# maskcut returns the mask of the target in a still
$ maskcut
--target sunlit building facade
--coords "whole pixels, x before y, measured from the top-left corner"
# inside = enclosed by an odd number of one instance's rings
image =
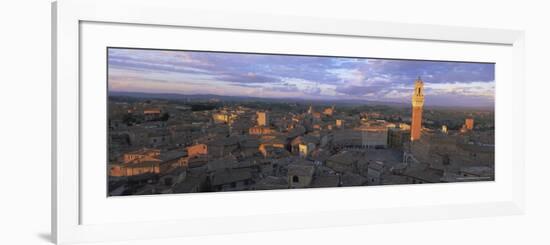
[[[465,121],[465,128],[468,130],[473,130],[474,124],[474,119],[472,118],[467,118]]]
[[[267,112],[263,111],[261,112],[257,112],[257,122],[258,126],[268,126],[269,122],[269,120]]]
[[[419,140],[421,136],[422,124],[422,117],[424,101],[423,87],[424,83],[419,77],[415,82],[415,87],[414,92],[412,98],[412,111],[411,134],[411,141]]]

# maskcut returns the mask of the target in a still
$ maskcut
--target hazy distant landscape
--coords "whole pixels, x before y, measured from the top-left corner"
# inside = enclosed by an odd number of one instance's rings
[[[341,110],[350,114],[356,114],[362,112],[380,112],[383,119],[397,122],[398,118],[393,117],[399,115],[405,118],[411,116],[410,105],[405,103],[353,100],[323,101],[325,100],[294,100],[286,98],[233,97],[235,96],[204,95],[163,94],[147,93],[122,92],[109,92],[111,101],[143,101],[149,99],[164,100],[168,102],[177,104],[203,107],[207,104],[207,108],[216,109],[228,105],[236,105],[240,104],[245,105],[251,108],[262,109],[276,107],[281,110],[301,109],[305,110],[309,105],[324,106],[338,105]],[[444,124],[453,129],[458,129],[463,123],[464,118],[471,115],[475,115],[476,122],[481,125],[486,125],[479,128],[490,129],[494,129],[494,107],[488,107],[475,108],[469,107],[427,106],[424,108],[429,109],[425,116],[428,123],[434,128],[439,128]]]
[[[206,101],[214,99],[218,99],[227,102],[235,101],[238,102],[277,102],[312,103],[323,105],[331,105],[335,104],[342,105],[351,105],[356,106],[360,105],[379,106],[385,106],[409,108],[410,104],[403,102],[380,101],[376,101],[353,99],[348,100],[344,99],[326,99],[320,98],[316,99],[284,98],[266,98],[250,96],[228,96],[209,94],[187,94],[165,93],[154,93],[132,92],[125,92],[109,91],[109,96],[113,98],[138,99],[158,99],[174,101]],[[444,108],[450,110],[470,110],[493,111],[495,106],[457,106],[435,105],[428,105],[425,107],[436,108]]]

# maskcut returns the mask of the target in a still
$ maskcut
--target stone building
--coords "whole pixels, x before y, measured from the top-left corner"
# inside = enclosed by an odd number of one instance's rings
[[[300,158],[301,157],[308,157],[315,148],[315,144],[314,143],[310,143],[304,144],[306,143],[302,143],[298,145],[299,151]]]
[[[395,128],[389,128],[388,131],[388,147],[401,150],[403,147],[404,143],[409,142],[410,140],[410,127],[409,129]]]
[[[217,113],[213,113],[212,115],[212,118],[215,123],[229,123],[231,118],[231,116],[229,114],[221,112]]]
[[[239,142],[239,148],[240,152],[243,157],[251,157],[260,153],[259,151],[260,141],[259,139],[251,138],[252,137],[248,137],[243,140]]]
[[[267,135],[273,133],[273,129],[272,131],[269,127],[261,126],[254,126],[249,128],[249,134],[252,135]]]
[[[335,123],[335,125],[337,128],[341,128],[344,127],[344,120],[342,119],[337,119]]]
[[[444,176],[444,171],[440,169],[435,169],[423,164],[418,164],[420,165],[415,165],[407,168],[400,174],[406,178],[409,184],[414,184],[433,183],[437,183],[441,182],[441,181]]]
[[[427,163],[431,168],[455,171],[462,167],[477,166],[494,166],[494,145],[486,144],[468,140],[468,138],[461,135],[451,135],[438,133],[424,135],[426,139],[422,139],[411,143],[411,151],[415,158],[422,163]]]
[[[288,178],[284,177],[268,176],[256,182],[253,188],[255,190],[268,190],[281,189],[285,189],[289,188]]]
[[[266,111],[260,111],[256,113],[257,117],[257,126],[262,126],[264,127],[269,126],[269,117]]]
[[[122,163],[109,164],[109,176],[114,176],[118,177],[125,176],[133,176],[148,173],[158,174],[167,172],[171,169],[186,166],[187,159],[186,154],[183,150],[177,150],[162,152],[157,149],[149,149],[146,148],[124,154],[123,153]]]
[[[149,121],[152,120],[156,120],[160,119],[162,111],[160,110],[162,109],[155,108],[151,108],[149,109],[145,109],[143,112],[143,113],[145,120]]]
[[[227,169],[227,170],[215,172],[211,177],[211,189],[214,191],[231,191],[246,190],[250,189],[253,182],[253,177],[249,169]]]
[[[329,158],[326,161],[326,166],[332,169],[337,172],[357,172],[357,163],[360,157],[360,156],[353,152],[349,151],[342,151],[337,154],[333,155]]]
[[[334,111],[334,107],[328,107],[323,110],[323,114],[328,117],[331,117],[333,115]]]
[[[297,164],[292,164],[288,165],[288,182],[290,188],[302,188],[309,187],[312,181],[315,168],[312,162],[309,164],[305,163],[301,163]]]
[[[343,186],[362,186],[366,184],[367,183],[367,179],[364,177],[358,174],[346,172],[340,175],[340,185]]]
[[[368,164],[367,178],[368,184],[369,185],[378,185],[382,184],[382,176],[384,172],[384,164],[380,161],[375,161]]]
[[[386,148],[388,145],[388,128],[371,128],[366,126],[353,129],[349,129],[339,130],[332,133],[332,146],[338,149],[353,148]]]
[[[194,157],[200,155],[207,155],[208,153],[208,149],[207,145],[203,144],[198,144],[187,147],[186,149],[189,157]]]
[[[466,118],[465,121],[465,129],[468,130],[473,130],[474,126],[474,119],[472,118]]]
[[[209,142],[207,143],[208,155],[215,158],[219,157],[223,157],[233,153],[234,152],[239,149],[239,137],[233,136],[229,137],[218,137],[214,138]]]
[[[422,117],[424,101],[423,86],[424,84],[420,77],[415,81],[415,87],[414,92],[412,98],[412,110],[411,137],[411,141],[419,140],[421,136],[422,124]]]
[[[144,159],[147,157],[155,158],[159,156],[160,154],[160,149],[155,149],[143,148],[141,149],[123,154],[123,163],[126,163],[137,160]]]
[[[148,134],[148,145],[152,147],[159,147],[170,143],[171,136],[170,135],[169,131],[164,129],[153,129],[155,130],[150,130]]]
[[[310,134],[302,136],[299,136],[293,139],[290,143],[290,148],[292,153],[304,157],[308,156],[320,143],[320,142],[319,138],[313,135]]]

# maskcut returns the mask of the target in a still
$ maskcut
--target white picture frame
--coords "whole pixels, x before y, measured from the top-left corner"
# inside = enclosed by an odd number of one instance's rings
[[[166,0],[154,1],[61,0],[52,4],[52,105],[52,234],[54,241],[59,244],[66,243],[161,238],[205,234],[212,234],[366,224],[521,214],[524,209],[524,121],[523,117],[524,105],[524,70],[524,35],[522,31],[428,25],[288,16],[270,16],[251,13],[198,11],[190,9],[187,2]],[[427,41],[451,45],[459,43],[505,47],[510,53],[504,81],[513,81],[515,85],[510,87],[514,92],[513,103],[507,104],[506,124],[496,130],[508,132],[496,142],[507,141],[512,151],[507,151],[505,156],[497,159],[510,161],[505,179],[500,180],[497,172],[496,183],[507,183],[500,187],[501,194],[489,200],[476,199],[427,205],[420,203],[394,205],[391,200],[381,201],[380,206],[387,202],[387,207],[374,207],[362,208],[357,206],[332,210],[314,209],[310,211],[285,212],[291,207],[283,206],[281,213],[268,209],[252,213],[238,213],[227,216],[217,214],[208,216],[199,214],[187,219],[180,217],[172,219],[148,220],[147,214],[135,220],[122,217],[118,220],[83,222],[83,204],[87,198],[83,188],[82,155],[82,95],[87,92],[82,90],[80,82],[84,79],[82,73],[82,26],[86,23],[110,23],[148,27],[153,26],[231,31],[290,34],[350,38],[374,38],[384,40]],[[260,195],[264,198],[291,198],[288,196],[307,196],[310,190],[277,191],[267,194],[259,193],[200,196],[195,204],[207,201],[237,202],[252,195]],[[141,205],[157,205],[161,203],[182,202],[183,196],[149,197],[140,199]],[[341,193],[352,201],[362,188],[348,188],[344,190],[321,190],[325,193]],[[454,185],[426,186],[419,193],[449,191]],[[473,184],[469,186],[461,185],[459,189],[480,189],[478,195],[483,195],[482,190],[490,190],[495,186]],[[509,97],[508,90],[500,90],[504,96]],[[398,192],[402,189],[388,189],[388,192]],[[376,191],[384,193],[384,186]],[[106,179],[93,180],[99,183]],[[127,198],[125,204],[133,202]]]

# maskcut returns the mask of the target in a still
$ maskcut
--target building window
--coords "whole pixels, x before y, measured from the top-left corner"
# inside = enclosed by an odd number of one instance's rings
[[[292,182],[295,183],[299,182],[299,180],[298,176],[293,176],[292,178]]]

